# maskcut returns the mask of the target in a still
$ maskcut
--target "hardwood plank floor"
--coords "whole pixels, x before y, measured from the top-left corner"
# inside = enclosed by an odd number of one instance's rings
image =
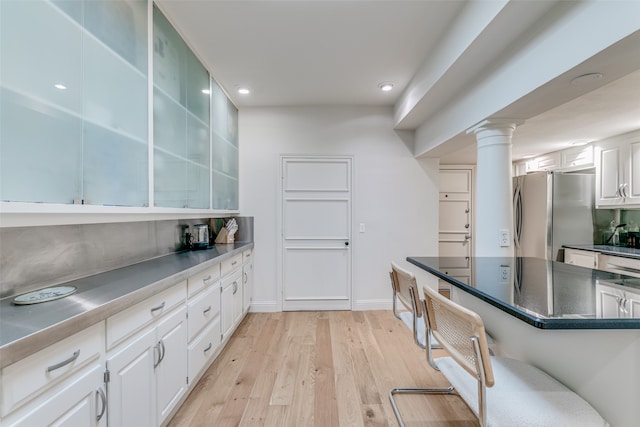
[[[221,354],[208,370],[170,423],[169,427],[216,426],[391,426],[397,425],[388,397],[389,390],[394,387],[440,387],[448,385],[443,376],[429,367],[424,352],[414,344],[409,330],[388,311],[331,311],[315,312],[252,313],[247,315]],[[402,396],[397,398],[407,426],[459,427],[478,426],[475,417],[459,398],[451,396]]]

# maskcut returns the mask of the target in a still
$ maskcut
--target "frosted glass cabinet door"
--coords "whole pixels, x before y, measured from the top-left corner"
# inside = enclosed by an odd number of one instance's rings
[[[54,6],[47,3],[32,1],[0,1],[0,164],[0,201],[68,203],[81,197],[81,138],[82,122],[80,114],[82,108],[81,91],[81,60],[82,30]]]
[[[213,168],[212,181],[212,209],[233,210],[238,210],[238,119],[238,111],[213,79],[211,85],[212,107],[212,140],[213,144],[212,161]]]
[[[210,126],[209,75],[207,70],[188,47],[158,9],[154,7],[154,148],[154,195],[155,205],[163,207],[197,208],[208,209],[210,205]]]
[[[154,55],[153,57],[154,85],[160,88],[170,97],[180,104],[186,107],[186,53],[188,48],[179,35],[164,16],[154,4],[153,11],[153,41]]]
[[[110,1],[106,0],[78,1],[53,0],[0,1],[0,80],[2,95],[0,156],[2,160],[0,199],[10,201],[70,203],[78,199],[95,204],[143,206],[148,204],[147,0]]]

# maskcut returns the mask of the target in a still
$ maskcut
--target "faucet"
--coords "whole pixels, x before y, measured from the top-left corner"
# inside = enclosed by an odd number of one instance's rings
[[[620,224],[616,225],[611,234],[605,243],[605,245],[609,244],[613,237],[616,233],[618,229],[626,226],[628,224],[624,223],[622,224]]]

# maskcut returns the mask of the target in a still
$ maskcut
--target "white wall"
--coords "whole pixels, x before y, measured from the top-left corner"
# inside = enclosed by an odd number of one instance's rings
[[[391,308],[391,293],[388,274],[391,260],[402,261],[409,255],[426,256],[437,256],[438,214],[438,161],[433,159],[413,159],[411,140],[405,145],[406,136],[393,131],[393,112],[391,107],[328,107],[248,108],[240,110],[240,210],[243,216],[255,216],[254,298],[252,311],[276,311],[281,309],[281,288],[278,282],[280,225],[278,195],[280,191],[279,170],[280,156],[285,154],[304,155],[350,155],[354,158],[353,177],[352,271],[353,283],[353,309]],[[359,223],[366,223],[366,233],[358,233]]]

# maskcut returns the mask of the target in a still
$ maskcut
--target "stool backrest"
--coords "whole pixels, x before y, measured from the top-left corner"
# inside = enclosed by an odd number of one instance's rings
[[[420,303],[420,298],[418,292],[418,287],[415,276],[410,272],[398,266],[396,263],[392,262],[391,279],[395,295],[398,299],[405,307],[407,309],[414,312],[414,315],[418,318],[422,316],[422,306]]]
[[[433,335],[454,360],[471,375],[489,387],[493,386],[494,379],[484,325],[479,315],[474,312],[463,307],[440,294],[428,286],[424,286],[423,290],[429,327]]]

